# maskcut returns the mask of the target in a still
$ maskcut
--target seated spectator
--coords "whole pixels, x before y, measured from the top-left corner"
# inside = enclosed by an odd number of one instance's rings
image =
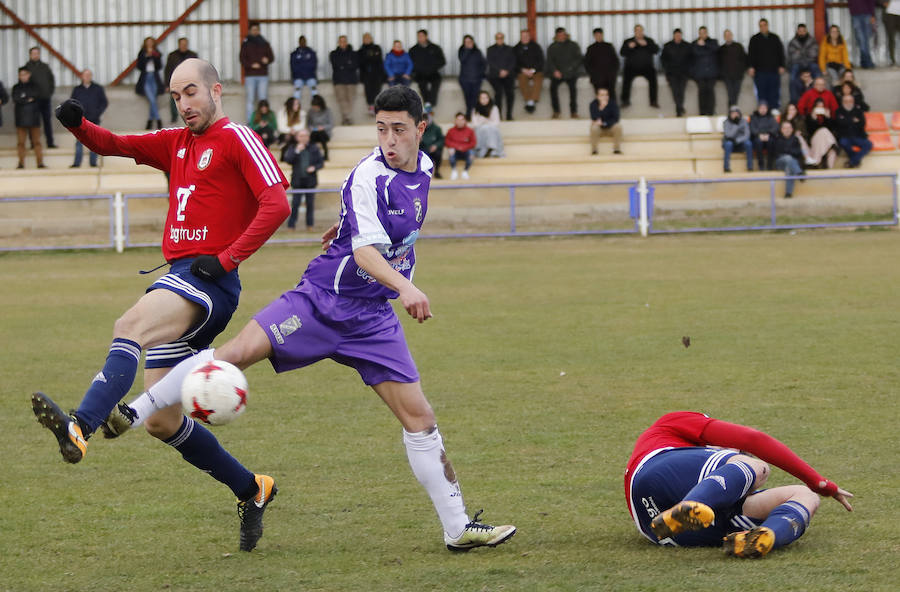
[[[434,164],[434,178],[439,180],[443,178],[440,172],[440,168],[442,161],[442,154],[444,146],[444,135],[440,126],[434,121],[433,112],[433,106],[427,105],[424,109],[427,124],[420,141],[419,149],[428,155]]]
[[[401,41],[395,39],[392,49],[384,59],[384,68],[388,85],[393,86],[399,85],[410,86],[411,82],[411,76],[413,69],[413,63],[411,58],[407,52],[403,50],[403,45]]]
[[[797,77],[790,80],[789,85],[790,101],[795,104],[805,92],[813,88],[814,79],[809,69],[804,69],[799,72]]]
[[[827,87],[824,77],[818,77],[814,79],[813,87],[805,92],[800,98],[797,105],[801,115],[808,115],[811,111],[816,100],[821,99],[823,100],[827,109],[832,113],[837,109],[838,105],[835,96]]]
[[[748,122],[744,119],[738,106],[734,105],[730,107],[728,116],[723,124],[723,136],[722,143],[724,151],[724,158],[723,169],[725,173],[731,172],[730,163],[731,152],[744,152],[746,156],[747,171],[753,171],[753,150]]]
[[[329,159],[327,146],[334,125],[332,113],[321,94],[317,94],[312,98],[310,110],[307,115],[307,128],[310,132],[310,140],[321,145],[325,161]]]
[[[465,159],[465,167],[462,173],[462,179],[469,179],[468,171],[471,166],[474,156],[474,150],[476,146],[476,136],[474,131],[468,126],[468,122],[465,116],[462,112],[458,112],[455,117],[454,126],[449,129],[445,136],[444,142],[448,152],[449,163],[451,168],[451,180],[456,180],[459,176],[456,170],[456,162],[461,159]]]
[[[293,97],[289,97],[285,102],[283,108],[279,110],[276,117],[279,142],[284,143],[288,142],[295,136],[296,132],[302,129],[306,129],[306,112],[302,109],[300,99]]]
[[[324,159],[317,145],[311,143],[309,131],[305,129],[299,129],[291,137],[283,152],[282,161],[292,165],[291,184],[292,189],[310,189],[317,187],[317,171],[324,166]],[[291,197],[292,207],[290,216],[288,220],[288,228],[295,229],[301,200],[306,199],[306,224],[307,230],[311,230],[314,224],[314,193],[293,193]]]
[[[834,122],[834,129],[840,145],[848,155],[848,168],[855,168],[859,167],[864,156],[872,150],[872,143],[868,140],[865,128],[865,115],[861,108],[855,104],[852,94],[844,94],[841,99],[841,105],[835,113]]]
[[[797,24],[796,35],[792,38],[787,47],[787,63],[789,68],[791,81],[797,78],[801,70],[806,69],[811,71],[814,78],[823,75],[818,66],[819,56],[819,45],[815,38],[809,34],[808,30],[805,24]]]
[[[620,120],[620,112],[608,89],[601,87],[596,92],[596,99],[589,104],[589,111],[591,120],[590,137],[592,155],[598,154],[599,139],[604,136],[613,136],[613,154],[621,154],[621,144],[623,135]]]
[[[836,159],[837,149],[837,142],[833,132],[833,124],[832,113],[825,105],[823,99],[818,99],[814,105],[811,113],[807,115],[805,124],[810,148],[808,164],[821,168],[833,168]]]
[[[784,171],[787,176],[796,176],[806,174],[801,164],[803,155],[799,140],[794,133],[794,128],[787,120],[781,122],[780,130],[775,139],[774,145],[776,169]],[[789,198],[793,197],[794,179],[786,179],[784,198]]]
[[[828,35],[821,42],[819,50],[819,68],[824,75],[827,75],[832,82],[836,82],[840,77],[843,71],[851,68],[847,46],[837,25],[832,25],[829,29]]]
[[[257,103],[257,108],[251,117],[250,128],[259,135],[266,147],[268,147],[276,141],[278,136],[278,127],[275,115],[271,110],[267,100],[263,99]]]
[[[476,143],[475,156],[481,158],[489,156],[498,157],[504,157],[504,147],[499,125],[501,120],[499,108],[494,103],[489,93],[485,91],[481,91],[478,96],[477,103],[473,111],[472,124],[476,134]]]
[[[856,105],[860,107],[864,112],[868,112],[870,109],[869,105],[865,102],[863,94],[855,78],[853,70],[847,69],[843,73],[838,84],[833,87],[832,91],[836,98],[840,106],[842,95],[848,93],[853,95],[855,100]],[[849,88],[844,87],[849,84]]]
[[[779,129],[778,122],[769,110],[768,105],[765,101],[760,101],[757,109],[750,117],[749,126],[753,148],[757,161],[759,170],[772,170],[774,166],[774,155],[773,144]]]
[[[806,138],[806,119],[799,114],[796,104],[790,102],[784,109],[781,121],[789,121],[792,125],[795,134],[800,142],[806,165],[814,165],[817,163],[810,157],[810,148]]]

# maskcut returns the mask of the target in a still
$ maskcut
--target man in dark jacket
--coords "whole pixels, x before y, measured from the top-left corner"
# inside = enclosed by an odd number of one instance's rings
[[[532,39],[529,29],[522,29],[520,33],[520,41],[514,48],[516,59],[517,82],[525,103],[525,110],[529,113],[534,113],[540,97],[543,79],[544,60],[543,49]]]
[[[564,27],[558,27],[555,32],[554,42],[548,47],[545,74],[551,77],[550,92],[554,119],[559,119],[561,110],[559,95],[559,86],[564,83],[568,86],[570,99],[569,104],[571,117],[574,119],[578,118],[577,109],[577,95],[576,86],[578,77],[582,74],[583,57],[579,45],[570,39]]]
[[[513,48],[505,43],[505,35],[499,31],[495,36],[495,44],[487,48],[486,59],[488,67],[487,78],[495,93],[494,102],[502,112],[505,95],[506,120],[513,120],[512,113],[513,109],[516,65],[516,56]]]
[[[727,29],[723,33],[724,43],[719,47],[718,54],[720,76],[725,84],[728,97],[728,105],[737,104],[747,65],[747,54],[742,44],[735,42],[733,32]]]
[[[300,100],[302,96],[302,89],[304,85],[310,88],[310,97],[317,95],[317,69],[318,65],[317,54],[312,48],[308,47],[306,37],[302,35],[298,39],[298,46],[290,55],[291,76],[294,87],[294,91],[293,96]]]
[[[615,89],[619,66],[619,58],[615,49],[610,43],[604,41],[604,32],[602,28],[594,28],[593,33],[595,42],[588,47],[585,53],[584,64],[595,92],[601,88],[608,88],[613,103],[615,100]]]
[[[25,67],[20,67],[18,73],[19,82],[12,87],[12,97],[15,104],[15,124],[17,131],[18,169],[23,169],[26,152],[25,145],[26,138],[30,137],[35,152],[38,168],[46,168],[43,162],[42,146],[40,137],[41,115],[38,105],[39,89],[31,80],[31,72]]]
[[[172,73],[177,66],[187,59],[198,58],[198,54],[189,49],[189,40],[185,37],[180,37],[177,43],[177,49],[168,54],[166,63],[164,69],[164,80],[166,92],[169,93],[169,84]],[[178,110],[174,100],[170,97],[169,103],[170,107],[171,123],[175,125],[178,121]]]
[[[591,121],[590,136],[592,155],[598,155],[599,138],[609,135],[613,137],[613,154],[621,154],[621,144],[623,135],[619,110],[614,100],[612,100],[608,89],[601,87],[596,92],[596,99],[590,103],[589,110]]]
[[[437,106],[442,78],[440,71],[446,64],[446,59],[441,47],[429,41],[427,30],[422,29],[417,32],[417,43],[407,51],[413,63],[413,78],[419,87],[423,102]]]
[[[310,189],[317,187],[317,171],[324,167],[324,158],[317,144],[310,142],[310,135],[308,130],[302,129],[297,131],[295,135],[284,149],[282,161],[292,165],[291,184],[292,189]],[[306,202],[306,228],[311,231],[314,224],[314,212],[315,202],[314,193],[293,193],[291,197],[292,207],[287,226],[291,229],[295,229],[301,201],[305,198]]]
[[[671,90],[676,109],[676,116],[680,117],[685,114],[684,101],[685,89],[689,74],[692,55],[692,45],[683,40],[683,35],[681,29],[674,29],[672,40],[664,44],[660,58],[661,65]],[[623,90],[623,101],[625,95]]]
[[[258,22],[250,22],[248,34],[241,46],[240,50],[239,59],[245,75],[247,122],[251,121],[253,113],[256,108],[258,101],[267,99],[268,81],[268,67],[274,60],[274,55],[270,44],[260,33],[260,27]]]
[[[93,82],[91,70],[85,69],[80,76],[82,83],[73,88],[71,98],[79,101],[83,107],[85,119],[95,124],[99,124],[101,116],[108,106],[108,101],[103,87]],[[75,147],[74,164],[69,168],[77,168],[81,166],[83,155],[83,146],[81,142],[76,140]],[[90,151],[89,163],[92,168],[97,166],[98,159],[96,152]]]
[[[622,96],[622,108],[630,107],[631,85],[634,79],[639,76],[646,78],[649,83],[649,97],[651,106],[658,109],[658,85],[654,59],[660,49],[653,39],[645,36],[643,26],[638,24],[634,28],[634,36],[624,41],[619,54],[624,58],[624,66]]]
[[[806,24],[797,24],[796,33],[789,43],[787,49],[787,63],[790,73],[790,81],[796,80],[799,74],[802,69],[808,69],[812,74],[814,78],[821,75],[818,62],[819,45],[815,38],[809,34]]]
[[[4,105],[9,102],[10,97],[3,84],[0,80],[0,106]],[[0,110],[0,126],[2,126],[2,110]]]
[[[426,154],[427,154],[434,164],[434,178],[439,180],[443,178],[440,172],[440,166],[442,162],[442,154],[444,146],[444,135],[442,129],[434,120],[432,106],[427,106],[424,110],[427,125],[420,140],[419,149]]]
[[[748,73],[754,79],[758,100],[764,100],[775,109],[780,104],[781,76],[785,71],[785,56],[783,43],[777,35],[769,31],[769,25],[767,19],[760,19],[759,24],[759,32],[752,37],[748,46],[749,63],[750,67]]]
[[[339,35],[337,48],[332,51],[329,56],[332,69],[332,79],[335,96],[342,116],[342,125],[352,125],[351,117],[356,89],[359,81],[358,72],[359,66],[357,53],[349,43],[346,35]]]
[[[860,106],[856,105],[854,97],[848,94],[841,97],[841,105],[834,114],[834,131],[840,145],[846,153],[849,159],[848,168],[855,168],[859,167],[864,156],[870,152],[873,146],[865,130],[865,115]]]
[[[699,113],[703,116],[710,116],[715,114],[715,84],[719,74],[718,69],[717,51],[719,46],[717,40],[709,37],[707,27],[701,26],[698,31],[698,37],[692,44],[691,74],[697,85],[698,93]]]
[[[41,61],[41,55],[40,48],[35,46],[29,49],[29,60],[24,66],[31,74],[31,83],[35,85],[38,91],[37,102],[37,107],[43,122],[44,130],[48,149],[57,148],[54,142],[52,129],[51,106],[52,96],[55,89],[55,78],[48,64]]]
[[[363,84],[369,115],[374,117],[374,102],[386,79],[384,68],[384,55],[381,47],[375,43],[371,34],[367,32],[362,36],[362,44],[357,52],[361,79]]]

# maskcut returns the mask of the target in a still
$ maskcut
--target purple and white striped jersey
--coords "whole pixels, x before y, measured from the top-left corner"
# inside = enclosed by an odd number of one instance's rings
[[[353,255],[353,250],[370,244],[379,250],[392,267],[408,279],[412,279],[415,262],[414,245],[426,215],[428,194],[433,171],[433,161],[425,154],[419,151],[417,170],[413,173],[390,168],[377,146],[368,156],[361,160],[344,181],[341,190],[342,201],[338,234],[326,252],[312,260],[304,273],[303,278],[321,288],[346,296],[369,298],[396,298],[399,294],[383,286],[356,265]]]

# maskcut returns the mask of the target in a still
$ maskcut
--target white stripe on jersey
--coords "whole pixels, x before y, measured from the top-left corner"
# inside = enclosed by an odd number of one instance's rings
[[[264,146],[255,132],[244,126],[233,123],[229,123],[224,127],[234,131],[250,154],[258,168],[263,178],[269,186],[274,185],[279,183],[279,175],[275,170],[275,166],[266,154],[268,150]]]
[[[351,256],[352,255],[346,255],[342,260],[335,274],[334,283],[333,287],[336,294],[340,294],[340,290],[339,286],[340,282],[340,278],[347,263]]]

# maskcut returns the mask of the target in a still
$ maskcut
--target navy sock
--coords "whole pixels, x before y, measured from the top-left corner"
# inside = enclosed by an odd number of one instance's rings
[[[714,509],[727,507],[735,503],[746,495],[756,478],[755,472],[750,466],[742,462],[736,462],[723,465],[711,472],[685,495],[684,500],[701,502]]]
[[[117,338],[112,341],[104,367],[96,376],[84,396],[77,410],[76,414],[83,424],[89,428],[91,433],[106,419],[109,413],[118,402],[127,394],[134,382],[141,353],[141,345],[127,339]]]
[[[769,515],[761,526],[771,528],[775,534],[775,541],[774,548],[782,547],[791,543],[803,534],[810,521],[810,514],[806,507],[795,501],[789,501],[776,507]]]
[[[185,460],[229,487],[238,499],[246,500],[257,492],[258,487],[254,475],[225,450],[211,432],[192,419],[185,417],[181,426],[175,434],[164,442],[172,446],[181,453]]]

